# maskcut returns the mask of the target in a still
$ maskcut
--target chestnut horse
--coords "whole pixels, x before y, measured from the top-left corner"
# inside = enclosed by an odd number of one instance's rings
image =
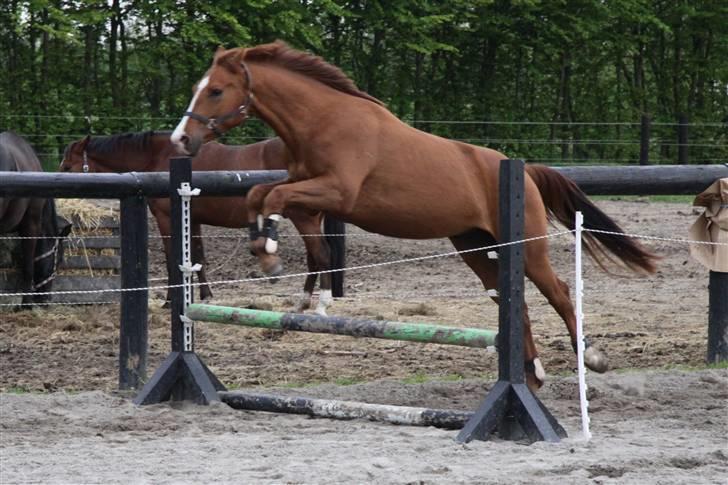
[[[287,181],[257,186],[248,195],[248,222],[262,214],[268,227],[274,228],[281,214],[293,207],[322,211],[374,233],[403,238],[449,238],[457,250],[468,250],[493,244],[499,239],[498,212],[499,162],[507,157],[497,151],[441,138],[418,130],[397,119],[381,102],[362,91],[339,69],[314,56],[278,42],[247,48],[218,50],[208,71],[193,89],[193,99],[171,138],[185,152],[195,154],[203,143],[243,122],[252,113],[272,127],[290,151]],[[590,202],[574,183],[547,167],[529,165],[525,179],[525,238],[546,236],[548,213],[572,229],[575,210],[583,211],[587,227],[621,232],[617,224]],[[525,243],[525,272],[566,323],[574,347],[576,343],[575,316],[567,285],[554,274],[548,255],[548,240],[544,238]],[[655,257],[628,237],[593,233],[585,235],[585,247],[597,261],[607,250],[632,270],[653,272]],[[524,313],[526,376],[530,388],[541,387],[545,375],[532,336],[528,312]],[[498,262],[489,258],[484,250],[460,254],[468,266],[477,274],[486,289],[497,288]],[[608,368],[606,356],[592,346],[585,353],[587,366],[601,373]],[[257,252],[274,253],[278,243],[264,231],[252,244]]]
[[[60,167],[62,171],[91,172],[168,171],[170,157],[178,155],[176,148],[170,141],[170,132],[155,132],[151,131],[108,136],[86,137],[67,146]],[[243,170],[286,169],[287,149],[280,139],[275,138],[244,146],[229,146],[214,142],[204,145],[192,162],[192,170]],[[204,248],[201,236],[201,224],[233,228],[247,227],[246,197],[200,197],[192,200],[192,208],[193,261],[202,263],[202,269],[197,273],[200,284],[200,296],[203,300],[211,297],[211,291],[207,282]],[[330,249],[324,237],[303,237],[307,252],[308,271],[321,271],[330,269]],[[285,213],[301,234],[321,234],[322,213],[316,211],[311,212],[293,209]],[[156,220],[161,236],[169,236],[171,232],[169,199],[149,199],[149,207]],[[325,315],[326,308],[332,302],[330,273],[323,273],[320,282],[321,290],[316,312]],[[303,294],[296,307],[296,311],[302,311],[310,306],[316,275],[309,275],[305,281]],[[279,259],[262,253],[260,259],[263,270],[270,275],[278,274],[281,269]],[[171,262],[169,255],[170,238],[162,237],[168,269]],[[340,251],[339,245],[334,241],[331,251]]]
[[[70,232],[71,225],[57,216],[54,198],[0,197],[0,234],[15,232],[24,239],[20,239],[20,276],[17,287],[20,292],[39,293],[35,295],[22,297],[23,307],[31,307],[33,303],[47,302],[49,298],[45,293],[51,291],[57,268],[62,261],[64,245],[61,240]],[[40,172],[42,168],[39,160],[29,143],[13,132],[2,132],[0,136],[0,171],[20,172],[25,171]]]

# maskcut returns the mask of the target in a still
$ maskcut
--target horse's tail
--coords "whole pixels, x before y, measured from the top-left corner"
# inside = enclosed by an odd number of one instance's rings
[[[330,250],[330,269],[340,269],[345,267],[345,223],[329,216],[324,215],[324,223],[323,223],[325,238]],[[337,297],[342,297],[343,293],[344,271],[331,272],[332,296]]]
[[[572,231],[575,226],[575,211],[581,211],[584,217],[584,228],[619,233],[624,232],[617,223],[592,203],[575,183],[557,171],[542,165],[527,165],[526,170],[537,186],[548,212],[550,218],[554,218]],[[625,236],[600,232],[583,232],[583,242],[587,253],[606,271],[604,260],[615,262],[614,258],[609,255],[606,250],[610,252],[630,269],[636,272],[653,273],[656,269],[657,256],[649,252],[633,239]]]

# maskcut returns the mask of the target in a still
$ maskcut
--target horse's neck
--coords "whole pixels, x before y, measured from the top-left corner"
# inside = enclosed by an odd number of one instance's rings
[[[147,149],[120,149],[115,154],[105,157],[101,160],[94,160],[97,166],[91,168],[97,171],[112,172],[119,173],[133,171],[166,171],[168,168],[167,160],[173,151],[173,147],[167,135],[152,135]]]
[[[274,65],[268,65],[264,63],[251,63],[250,68],[253,81],[254,109],[255,114],[271,127],[290,149],[295,150],[295,147],[306,147],[315,136],[318,130],[312,120],[318,118],[320,114],[330,112],[333,106],[341,106],[349,95],[337,91],[316,81]]]

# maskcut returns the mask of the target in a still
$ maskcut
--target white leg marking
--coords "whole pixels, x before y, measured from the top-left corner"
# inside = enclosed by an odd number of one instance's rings
[[[268,254],[276,254],[278,247],[278,241],[274,240],[270,238],[266,238],[265,249]],[[272,214],[267,217],[270,219],[277,222],[281,220],[282,216],[279,214]]]
[[[322,316],[327,316],[326,308],[333,303],[332,290],[321,290],[319,296],[318,304],[314,312]]]
[[[277,252],[278,246],[278,242],[269,238],[267,238],[265,244],[265,249],[266,253],[270,254],[274,254]]]
[[[181,141],[182,136],[185,134],[185,130],[186,124],[189,119],[188,115],[183,117],[173,132],[170,138],[171,142],[177,146],[178,150],[183,153],[188,153],[184,145]],[[193,111],[195,105],[200,94],[209,82],[209,76],[205,76],[198,84],[197,90],[192,99],[186,111],[190,112]]]
[[[546,374],[544,368],[541,363],[540,359],[538,357],[533,360],[535,371],[535,376],[542,382],[544,382],[546,378]]]

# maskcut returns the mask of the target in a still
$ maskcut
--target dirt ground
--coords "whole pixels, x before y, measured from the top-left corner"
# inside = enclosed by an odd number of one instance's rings
[[[116,388],[119,314],[117,306],[55,307],[0,315],[0,457],[0,482],[140,482],[169,483],[190,481],[317,482],[365,481],[424,482],[497,482],[517,478],[529,483],[573,482],[616,483],[719,483],[726,475],[728,372],[724,369],[687,371],[704,365],[707,330],[707,271],[690,258],[686,243],[645,241],[645,245],[662,257],[657,274],[648,277],[604,274],[589,260],[585,268],[585,331],[592,341],[608,353],[613,370],[602,376],[590,374],[595,439],[587,445],[578,440],[578,404],[573,375],[575,362],[564,323],[531,284],[526,289],[535,338],[549,379],[541,395],[573,437],[559,446],[488,443],[454,445],[451,432],[352,422],[336,423],[297,417],[235,412],[224,409],[181,409],[164,405],[139,410],[111,392]],[[486,350],[342,337],[273,332],[200,323],[196,326],[198,354],[229,388],[278,387],[316,396],[350,398],[390,404],[473,409],[497,371],[496,354]],[[497,328],[497,309],[459,257],[448,257],[391,265],[346,273],[346,297],[335,301],[328,314]],[[696,216],[688,205],[639,201],[602,201],[598,204],[630,233],[683,239]],[[401,241],[349,229],[347,266],[354,266],[452,251],[449,241]],[[213,303],[290,311],[302,286],[302,277],[270,282],[215,285]],[[210,280],[242,279],[255,274],[256,263],[246,250],[246,234],[205,227],[206,247]],[[163,290],[151,291],[149,371],[153,371],[169,350],[168,312],[162,308]],[[570,285],[573,279],[573,237],[566,235],[551,239],[551,258],[557,271]],[[280,243],[287,274],[305,271],[304,256],[298,237],[285,238]],[[165,277],[159,239],[149,244],[153,278]],[[483,457],[497,460],[498,465],[486,466]],[[186,452],[179,451],[179,442],[189,445]]]

